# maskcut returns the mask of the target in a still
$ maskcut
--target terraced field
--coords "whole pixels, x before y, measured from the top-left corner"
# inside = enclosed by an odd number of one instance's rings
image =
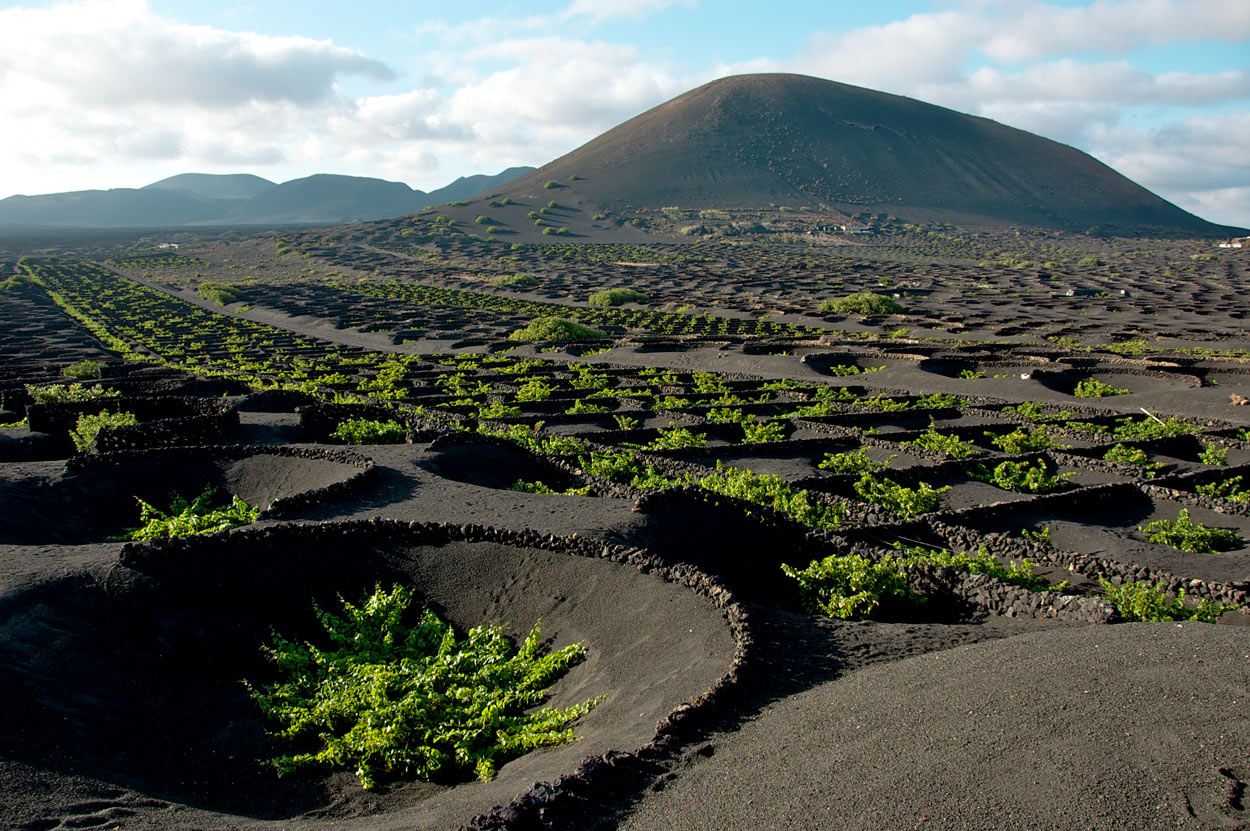
[[[367,240],[294,233],[249,249],[251,279],[227,280],[220,240],[182,257],[25,258],[7,265],[24,283],[1,294],[0,369],[0,555],[4,560],[0,681],[10,703],[0,774],[5,827],[246,828],[898,828],[931,821],[934,827],[1211,828],[1249,821],[1239,794],[1247,786],[1250,602],[1250,418],[1236,400],[1249,382],[1241,262],[1200,259],[1196,247],[1125,243],[1140,272],[1130,292],[1101,266],[982,265],[965,274],[955,242],[900,229],[917,261],[784,246],[770,265],[753,248],[524,246],[501,256],[483,240],[454,239],[438,250],[451,266],[411,252],[423,238],[382,222]],[[587,656],[551,689],[552,706],[603,699],[572,727],[579,741],[518,756],[485,782],[391,777],[364,791],[351,770],[317,768],[280,777],[263,761],[283,751],[241,681],[265,675],[261,647],[273,627],[311,637],[311,599],[325,610],[388,582],[407,585],[462,632],[488,621],[521,640],[536,619],[552,648],[582,642]],[[205,488],[238,497],[259,512],[229,529],[165,540],[124,539],[154,511],[174,513]],[[881,319],[818,312],[811,300],[877,287],[909,308]],[[512,334],[547,316],[598,329],[582,339],[519,339]],[[1044,774],[1013,801],[1030,737],[1044,747]],[[622,306],[587,305],[591,289],[628,284],[646,299]],[[224,307],[194,287],[210,277],[235,289]],[[520,295],[489,280],[515,272],[540,275]],[[1178,279],[1145,276],[1155,262],[1197,268]],[[1076,786],[1075,809],[1054,810]]]

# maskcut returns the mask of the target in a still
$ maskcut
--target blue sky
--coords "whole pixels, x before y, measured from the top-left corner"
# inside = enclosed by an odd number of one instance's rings
[[[464,174],[492,173],[516,164],[541,165],[635,114],[711,79],[741,72],[796,71],[904,95],[987,117],[1081,148],[1165,197],[1213,221],[1250,227],[1250,3],[1245,0],[949,0],[945,2],[835,2],[831,0],[575,0],[472,4],[355,0],[351,4],[175,2],[171,0],[87,0],[0,6],[0,196],[76,189],[139,186],[179,172],[250,172],[279,181],[319,172],[376,176],[430,191]]]

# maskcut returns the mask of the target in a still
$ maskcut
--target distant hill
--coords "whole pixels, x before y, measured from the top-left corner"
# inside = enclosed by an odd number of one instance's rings
[[[205,199],[249,199],[277,186],[273,181],[250,174],[211,174],[187,173],[173,176],[145,186],[143,190],[161,189],[184,192]]]
[[[906,98],[806,76],[762,73],[724,78],[694,89],[622,124],[568,154],[510,183],[501,193],[520,199],[546,199],[544,183],[553,182],[580,205],[704,208],[762,208],[770,205],[826,207],[851,215],[886,214],[909,222],[944,222],[973,226],[1024,226],[1076,230],[1098,227],[1115,232],[1220,235],[1229,231],[1175,207],[1080,150],[999,123]]]
[[[319,174],[278,184],[251,174],[180,174],[140,188],[80,191],[30,196],[13,196],[0,201],[0,227],[19,228],[59,227],[86,228],[288,225],[293,224],[335,224],[354,221],[392,218],[446,202],[466,200],[534,168],[511,168],[493,176],[480,175],[461,178],[447,186],[427,194],[401,183],[365,177]]]
[[[430,200],[429,205],[437,205],[470,199],[507,183],[526,173],[533,171],[535,168],[527,166],[509,168],[494,176],[480,174],[459,178],[443,188],[429,192],[426,196]]]
[[[324,174],[317,174],[277,185],[233,207],[223,218],[225,224],[292,224],[307,223],[330,224],[341,222],[390,218],[419,210],[427,206],[426,194],[401,183],[371,178]]]

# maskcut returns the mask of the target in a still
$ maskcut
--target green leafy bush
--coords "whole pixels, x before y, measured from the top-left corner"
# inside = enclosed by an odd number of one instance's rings
[[[89,386],[79,383],[73,383],[66,385],[26,386],[26,390],[34,402],[41,404],[78,403],[119,397],[120,393],[116,390],[99,386]]]
[[[596,476],[643,490],[664,488],[676,483],[657,473],[653,466],[645,464],[629,451],[614,451],[593,452],[588,455],[579,457],[579,463],[584,471]]]
[[[785,423],[781,421],[769,421],[761,422],[741,421],[744,432],[744,442],[750,444],[782,441],[785,437]]]
[[[971,477],[988,483],[1005,490],[1017,493],[1043,494],[1053,492],[1062,488],[1073,473],[1051,474],[1044,460],[1038,459],[1035,463],[1008,461],[1004,461],[994,467],[992,473],[983,463],[970,473]]]
[[[854,485],[854,489],[861,499],[867,502],[879,505],[902,517],[910,517],[936,510],[940,504],[942,494],[950,490],[949,486],[935,488],[922,481],[913,489],[898,484],[887,477],[877,478],[870,472],[865,471]]]
[[[535,319],[525,327],[514,331],[508,336],[509,340],[521,342],[565,341],[601,339],[605,337],[605,333],[564,318],[549,316]]]
[[[1219,482],[1214,482],[1204,485],[1198,485],[1196,489],[1197,493],[1213,497],[1241,503],[1250,503],[1250,491],[1242,486],[1244,476],[1238,475]]]
[[[704,447],[707,443],[706,434],[697,434],[684,427],[673,427],[666,430],[660,430],[656,438],[652,441],[643,445],[627,444],[626,446],[644,450],[653,450],[676,449],[691,447]]]
[[[784,573],[799,582],[802,601],[810,613],[820,612],[832,617],[844,619],[858,619],[870,616],[885,603],[906,603],[913,597],[907,586],[903,564],[895,558],[887,558],[878,563],[856,554],[830,556],[820,560],[814,560],[805,568],[800,570],[785,564],[781,566]]]
[[[898,314],[904,311],[903,307],[892,298],[872,292],[860,292],[851,294],[841,298],[834,298],[826,300],[819,305],[820,311],[831,312],[839,314],[880,315],[885,314]]]
[[[1191,520],[1188,513],[1188,509],[1182,508],[1175,520],[1160,519],[1139,527],[1139,531],[1147,535],[1151,542],[1165,545],[1185,552],[1213,554],[1238,548],[1242,545],[1242,541],[1233,529],[1204,526]]]
[[[588,403],[585,399],[577,399],[574,404],[565,410],[565,414],[571,415],[592,414],[601,414],[610,411],[608,406]]]
[[[405,442],[407,430],[403,424],[395,420],[380,421],[361,418],[349,418],[339,423],[331,434],[333,438],[348,444],[401,444]]]
[[[61,368],[61,377],[82,381],[100,378],[105,365],[102,361],[85,359]]]
[[[964,573],[987,575],[1033,591],[1042,591],[1050,588],[1047,580],[1033,573],[1033,565],[1027,558],[1017,563],[1014,559],[1005,566],[982,545],[975,553],[962,552],[956,553],[946,549],[936,549],[923,546],[913,546],[895,542],[892,546],[904,555],[903,562],[905,566],[920,564],[948,567]]]
[[[770,507],[802,524],[821,529],[832,529],[841,527],[846,509],[840,505],[827,505],[812,498],[807,490],[793,488],[778,476],[765,474],[756,474],[748,470],[723,466],[719,461],[714,472],[702,477],[689,477],[686,482],[716,493]]]
[[[626,288],[612,288],[593,293],[588,298],[589,306],[606,307],[619,306],[629,302],[641,303],[646,301],[647,296],[635,290]]]
[[[175,495],[168,513],[162,511],[141,499],[137,499],[141,510],[141,526],[128,532],[125,539],[143,541],[165,539],[213,533],[253,523],[259,518],[259,508],[251,506],[237,495],[232,495],[229,504],[213,507],[213,503],[217,500],[217,490],[210,486],[191,502]]]
[[[1213,466],[1227,466],[1227,448],[1211,442],[1205,444],[1204,448],[1199,454],[1199,459],[1203,464]]]
[[[1153,476],[1164,467],[1163,463],[1150,461],[1149,456],[1144,450],[1121,444],[1116,444],[1107,450],[1102,457],[1105,461],[1130,464],[1141,468],[1149,475]]]
[[[823,459],[818,465],[819,469],[828,470],[838,474],[849,474],[867,471],[874,472],[886,469],[890,461],[897,457],[892,455],[884,462],[874,462],[863,448],[850,451],[846,451],[838,453],[826,453]]]
[[[1038,427],[1029,432],[1023,428],[1018,428],[1010,433],[998,436],[990,432],[984,434],[991,439],[991,443],[1005,453],[1014,454],[1019,454],[1039,451],[1058,446],[1045,427]]]
[[[1189,434],[1198,431],[1198,427],[1181,421],[1175,417],[1170,417],[1165,420],[1159,420],[1149,417],[1138,419],[1129,416],[1117,420],[1116,425],[1111,431],[1113,437],[1121,441],[1141,440]]]
[[[1128,389],[1117,388],[1089,377],[1077,383],[1073,392],[1074,397],[1091,398],[1098,398],[1122,395],[1130,393]]]
[[[497,275],[490,281],[493,286],[499,288],[510,288],[517,289],[533,287],[539,283],[538,279],[532,275],[517,273],[513,274]]]
[[[515,394],[515,401],[520,402],[530,402],[548,400],[556,388],[540,378],[530,378],[520,385]]]
[[[933,393],[919,396],[912,402],[912,408],[933,408],[956,407],[964,406],[967,402],[963,399],[955,395],[939,393]]]
[[[941,452],[953,459],[962,459],[978,455],[979,451],[973,446],[972,442],[961,440],[957,435],[949,435],[941,433],[931,426],[927,431],[911,441],[902,442],[904,444]]]
[[[540,432],[544,423],[541,421],[529,426],[522,424],[498,425],[479,425],[478,432],[488,435],[493,435],[509,439],[539,453],[558,455],[586,452],[588,446],[585,441],[574,436],[558,435],[545,435]]]
[[[199,284],[196,291],[203,299],[212,301],[219,306],[224,306],[236,302],[239,298],[238,286],[208,281]],[[278,253],[285,253],[284,250]]]
[[[88,452],[101,430],[119,427],[134,426],[138,424],[136,416],[132,413],[123,411],[111,414],[109,410],[103,410],[97,414],[81,414],[77,420],[75,428],[68,432],[78,452]]]
[[[1176,597],[1169,599],[1165,584],[1155,585],[1144,582],[1127,582],[1118,586],[1105,579],[1100,578],[1103,594],[1126,621],[1162,622],[1173,621],[1192,621],[1215,623],[1224,612],[1236,609],[1236,605],[1223,606],[1202,598],[1195,606],[1187,606],[1185,602],[1186,597],[1183,588],[1178,591]]]
[[[413,627],[402,622],[413,595],[400,585],[388,592],[379,588],[358,607],[343,600],[343,616],[315,609],[330,644],[328,649],[274,635],[274,644],[263,651],[283,678],[276,684],[248,689],[266,717],[280,724],[280,737],[316,737],[323,745],[319,751],[279,757],[272,762],[282,772],[320,765],[353,770],[366,790],[385,777],[413,776],[431,781],[490,780],[500,765],[538,747],[564,744],[575,740],[569,725],[599,703],[597,698],[572,707],[532,709],[546,698],[548,688],[584,657],[585,647],[577,643],[544,655],[539,626],[535,625],[518,650],[497,626],[475,627],[459,640],[450,626],[427,609]]]

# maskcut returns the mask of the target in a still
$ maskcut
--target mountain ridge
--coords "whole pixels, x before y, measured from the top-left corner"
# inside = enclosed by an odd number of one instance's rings
[[[448,202],[468,199],[534,168],[513,166],[497,174],[462,177],[444,187],[426,193],[402,183],[367,177],[319,174],[278,183],[250,174],[180,174],[137,188],[75,191],[36,195],[16,195],[0,200],[0,228],[64,228],[186,227],[224,225],[340,224],[347,222],[391,218]]]

